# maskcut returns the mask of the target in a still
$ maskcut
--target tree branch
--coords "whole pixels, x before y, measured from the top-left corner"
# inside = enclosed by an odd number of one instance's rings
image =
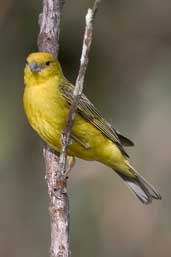
[[[38,45],[39,51],[52,53],[52,55],[56,57],[58,56],[59,48],[59,41],[60,27],[62,10],[65,2],[65,0],[43,0],[43,11],[39,16],[39,21],[40,31],[38,37]]]
[[[51,238],[50,257],[70,257],[71,254],[69,242],[69,203],[67,193],[66,175],[67,173],[66,166],[67,168],[67,148],[70,142],[71,131],[76,113],[78,104],[82,93],[85,75],[89,58],[89,53],[92,40],[93,27],[93,23],[98,6],[101,0],[96,0],[94,3],[93,8],[88,10],[86,17],[86,24],[83,43],[82,53],[80,63],[80,67],[74,91],[74,96],[67,119],[65,128],[61,136],[62,146],[60,157],[46,145],[43,150],[43,154],[45,163],[45,175],[48,185],[49,207],[49,211],[51,227]],[[40,32],[38,36],[38,47],[39,51],[52,53],[51,54],[57,58],[59,50],[59,43],[60,25],[62,9],[65,1],[63,0],[43,0],[43,11],[39,18]],[[73,163],[71,165],[72,168]]]
[[[67,193],[67,189],[66,180],[61,179],[61,173],[58,167],[58,155],[54,152],[46,145],[43,150],[43,154],[45,163],[45,175],[47,182],[48,186],[49,206],[49,212],[51,228],[51,238],[50,257],[70,257],[69,232],[69,205]],[[43,11],[39,17],[40,32],[38,36],[38,47],[39,51],[48,52],[57,57],[59,49],[59,43],[60,25],[62,9],[64,4],[64,0],[43,0]]]
[[[92,9],[88,9],[85,20],[86,24],[85,29],[83,41],[82,52],[80,61],[80,65],[79,72],[77,77],[76,84],[74,90],[74,96],[66,122],[66,125],[64,130],[61,136],[62,144],[62,149],[60,154],[59,163],[59,168],[62,174],[64,175],[66,171],[67,155],[67,147],[69,146],[70,142],[71,132],[77,110],[77,108],[83,89],[85,76],[88,64],[89,58],[89,54],[92,41],[93,31],[93,24],[98,7],[98,6],[101,1],[102,0],[95,0],[94,4]]]

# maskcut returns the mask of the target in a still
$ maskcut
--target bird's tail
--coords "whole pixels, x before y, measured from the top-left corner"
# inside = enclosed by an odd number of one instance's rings
[[[147,204],[151,203],[153,199],[159,200],[160,198],[161,200],[161,196],[152,185],[148,182],[140,175],[135,171],[133,167],[129,164],[129,171],[135,176],[130,176],[122,174],[121,172],[117,172],[118,175],[125,181],[128,186],[135,194],[140,200],[142,203]]]

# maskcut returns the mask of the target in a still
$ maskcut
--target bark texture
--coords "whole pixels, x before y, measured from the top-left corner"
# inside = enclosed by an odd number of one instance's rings
[[[69,203],[68,199],[67,190],[66,179],[64,179],[61,172],[60,172],[58,163],[59,161],[59,155],[53,151],[46,145],[43,150],[43,154],[45,163],[45,175],[48,187],[49,205],[49,212],[51,228],[51,236],[50,257],[69,257],[71,254],[69,240]],[[64,1],[62,0],[43,0],[43,10],[39,17],[39,21],[40,31],[38,37],[38,47],[39,51],[52,53],[51,54],[57,58],[59,50],[59,39],[61,18]]]

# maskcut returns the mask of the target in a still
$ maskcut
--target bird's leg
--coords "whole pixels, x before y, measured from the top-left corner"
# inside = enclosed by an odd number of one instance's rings
[[[66,171],[64,175],[65,179],[68,179],[68,176],[70,172],[74,166],[76,161],[75,158],[76,157],[71,156],[67,156],[67,167]]]

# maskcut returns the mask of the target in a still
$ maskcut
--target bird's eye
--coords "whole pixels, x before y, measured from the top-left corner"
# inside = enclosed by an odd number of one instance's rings
[[[47,65],[45,66],[49,66],[50,65],[50,61],[48,61],[44,63]]]

